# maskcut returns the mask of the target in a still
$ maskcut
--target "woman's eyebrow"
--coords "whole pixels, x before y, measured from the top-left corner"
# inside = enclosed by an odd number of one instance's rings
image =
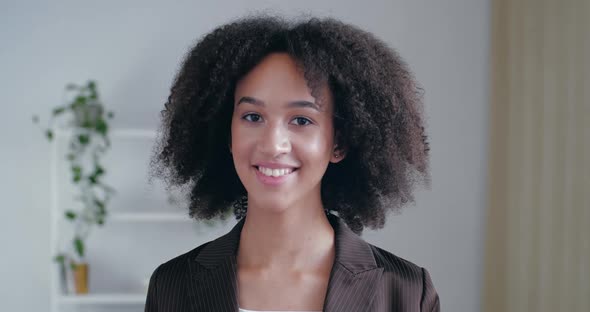
[[[303,100],[298,100],[300,101],[293,101],[288,103],[287,106],[287,107],[291,108],[295,107],[300,108],[311,108],[318,111],[321,111],[320,106],[315,103]]]
[[[292,101],[287,103],[287,107],[292,108],[311,108],[318,111],[322,111],[320,107],[320,106],[315,103],[308,101],[302,100],[298,100],[296,101]],[[265,105],[264,101],[252,97],[246,96],[240,98],[237,104],[238,105],[242,103],[247,103],[252,104],[258,106],[264,107]]]
[[[240,98],[236,105],[238,105],[242,103],[247,103],[255,105],[264,107],[265,105],[266,104],[262,101],[249,96],[245,96]]]

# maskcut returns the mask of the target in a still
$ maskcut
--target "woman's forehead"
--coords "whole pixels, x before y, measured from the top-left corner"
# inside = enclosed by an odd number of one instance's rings
[[[245,99],[254,104],[262,104],[271,105],[274,103],[281,103],[286,104],[290,107],[305,106],[297,104],[313,103],[320,108],[326,109],[325,105],[330,105],[331,99],[331,93],[326,83],[319,87],[317,92],[312,92],[302,70],[294,59],[286,53],[274,53],[267,56],[238,82],[235,93],[235,104]]]

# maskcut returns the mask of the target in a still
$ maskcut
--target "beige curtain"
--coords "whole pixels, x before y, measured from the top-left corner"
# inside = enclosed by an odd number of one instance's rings
[[[497,0],[492,2],[492,63],[490,172],[484,286],[482,292],[482,311],[590,311],[590,0]]]

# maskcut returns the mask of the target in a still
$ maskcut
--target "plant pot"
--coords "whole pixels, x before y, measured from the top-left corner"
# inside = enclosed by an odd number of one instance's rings
[[[78,263],[74,264],[73,268],[74,286],[76,294],[87,294],[88,292],[88,264],[86,263]]]

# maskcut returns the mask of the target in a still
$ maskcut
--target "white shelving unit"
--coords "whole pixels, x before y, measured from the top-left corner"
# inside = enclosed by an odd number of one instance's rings
[[[64,294],[57,263],[48,260],[51,266],[51,312],[66,311],[97,311],[101,309],[110,311],[113,306],[132,306],[134,311],[143,311],[143,307],[147,293],[137,291],[105,293],[91,293],[86,295]],[[71,186],[59,181],[64,179],[63,175],[70,174],[58,169],[63,158],[64,151],[60,149],[60,143],[69,137],[69,133],[61,131],[55,131],[55,141],[52,145],[51,166],[51,189],[52,193],[51,208],[51,249],[53,254],[59,249],[62,230],[59,223],[63,221],[63,209],[59,209],[62,202],[67,200],[67,189]],[[127,229],[134,225],[171,224],[173,228],[178,228],[178,224],[188,223],[192,221],[185,211],[172,212],[162,211],[122,210],[117,207],[108,207],[109,211],[105,225]],[[156,131],[131,129],[111,130],[110,136],[113,143],[113,149],[117,149],[116,141],[132,142],[137,141],[144,141],[150,144],[150,150],[156,135]],[[144,154],[143,148],[149,149],[144,143],[136,145],[141,146],[142,151],[137,151],[140,155]],[[134,155],[126,156],[123,152],[122,161],[127,161]],[[133,234],[133,230],[126,230],[132,233],[127,232],[120,235],[127,237]],[[103,229],[95,229],[91,236],[96,234],[96,231],[106,231]],[[148,153],[144,161],[152,155]],[[127,174],[140,174],[134,171]],[[107,176],[111,169],[107,167]],[[89,278],[93,278],[92,274]]]
[[[189,222],[191,221],[187,215],[182,213],[161,213],[148,212],[144,213],[114,213],[109,216],[109,220],[113,222]]]

